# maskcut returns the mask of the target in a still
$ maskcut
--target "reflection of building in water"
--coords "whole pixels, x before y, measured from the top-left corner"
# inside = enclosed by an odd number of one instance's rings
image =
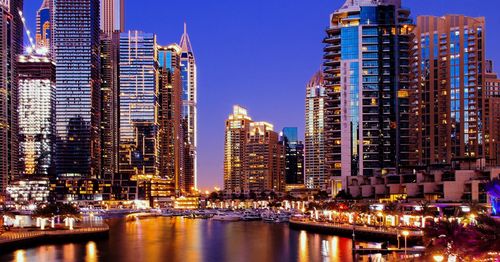
[[[119,142],[120,146],[119,173],[115,177],[114,185],[121,187],[120,192],[116,195],[116,199],[145,199],[149,180],[157,176],[159,146],[158,139],[158,131],[159,127],[158,120],[158,70],[155,35],[136,31],[130,31],[120,35],[120,49],[119,53],[120,61],[119,73],[120,87],[120,101]]]

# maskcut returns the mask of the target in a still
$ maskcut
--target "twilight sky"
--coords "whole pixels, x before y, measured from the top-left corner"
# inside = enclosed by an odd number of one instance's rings
[[[298,126],[303,137],[305,84],[319,67],[322,61],[322,40],[325,36],[324,29],[328,26],[329,14],[340,7],[346,0],[186,0],[180,1],[158,0],[126,0],[126,29],[157,33],[160,45],[179,41],[182,33],[184,20],[188,23],[188,29],[197,61],[198,68],[199,168],[199,189],[204,190],[222,185],[223,169],[224,123],[234,104],[245,106],[253,119],[271,122],[277,131],[287,126]],[[413,17],[424,15],[464,14],[470,16],[485,16],[487,23],[486,35],[487,41],[487,58],[496,61],[498,65],[496,71],[500,73],[500,21],[500,0],[403,0],[403,5],[411,9]],[[25,0],[25,14],[31,29],[35,29],[35,13],[43,0]]]

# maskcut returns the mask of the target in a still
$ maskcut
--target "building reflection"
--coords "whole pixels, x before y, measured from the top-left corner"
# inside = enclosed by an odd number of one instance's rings
[[[90,242],[88,242],[86,246],[86,254],[85,261],[88,262],[94,262],[98,261],[97,256],[97,252],[96,243],[92,241]]]

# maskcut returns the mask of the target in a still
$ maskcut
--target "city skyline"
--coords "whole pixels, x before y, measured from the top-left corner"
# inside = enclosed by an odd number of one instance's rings
[[[233,104],[240,104],[248,108],[256,119],[266,119],[275,125],[277,130],[285,126],[298,126],[303,140],[305,85],[322,61],[324,30],[328,25],[329,14],[339,7],[345,1],[323,1],[312,4],[305,1],[278,1],[271,3],[260,1],[252,3],[232,3],[224,1],[215,4],[196,1],[190,1],[186,8],[164,20],[159,6],[168,4],[150,0],[139,3],[127,1],[126,29],[133,29],[157,33],[159,42],[164,43],[176,42],[182,33],[182,23],[186,20],[196,54],[199,72],[199,177],[199,188],[204,189],[222,185],[223,161],[223,137],[224,121]],[[457,13],[469,16],[486,16],[486,29],[500,22],[500,18],[494,16],[494,6],[499,4],[493,0],[485,1],[476,8],[465,8],[475,3],[469,0],[451,1],[434,2],[425,0],[418,3],[406,1],[403,6],[411,9],[413,19],[418,15],[441,15]],[[500,61],[500,52],[491,48],[500,41],[500,35],[491,29],[488,34],[486,59],[491,59],[498,65]],[[30,29],[35,29],[35,12],[41,6],[41,3],[25,3],[25,12]],[[257,55],[265,57],[274,63],[262,63],[262,59],[250,59]],[[287,100],[276,99],[284,92],[288,93]],[[297,34],[292,44],[286,34]],[[214,26],[206,28],[203,21],[210,20]],[[288,59],[290,54],[294,54],[296,62],[290,63]],[[215,61],[224,61],[220,67],[211,66]],[[187,3],[167,3],[175,8]],[[293,22],[296,17],[300,17],[301,24],[296,26]],[[269,95],[265,97],[259,95],[265,90]],[[145,12],[149,14],[147,20],[143,20]],[[426,8],[432,2],[433,6],[432,10]],[[249,78],[247,72],[255,72]],[[258,44],[263,38],[265,44]],[[257,20],[250,19],[257,15]],[[151,8],[152,4],[159,8]]]

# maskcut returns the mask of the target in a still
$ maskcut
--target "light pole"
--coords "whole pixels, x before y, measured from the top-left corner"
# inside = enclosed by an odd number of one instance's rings
[[[405,230],[405,231],[402,232],[403,237],[404,235],[405,249],[404,254],[405,258],[405,262],[407,258],[407,238],[409,234],[409,232]]]

